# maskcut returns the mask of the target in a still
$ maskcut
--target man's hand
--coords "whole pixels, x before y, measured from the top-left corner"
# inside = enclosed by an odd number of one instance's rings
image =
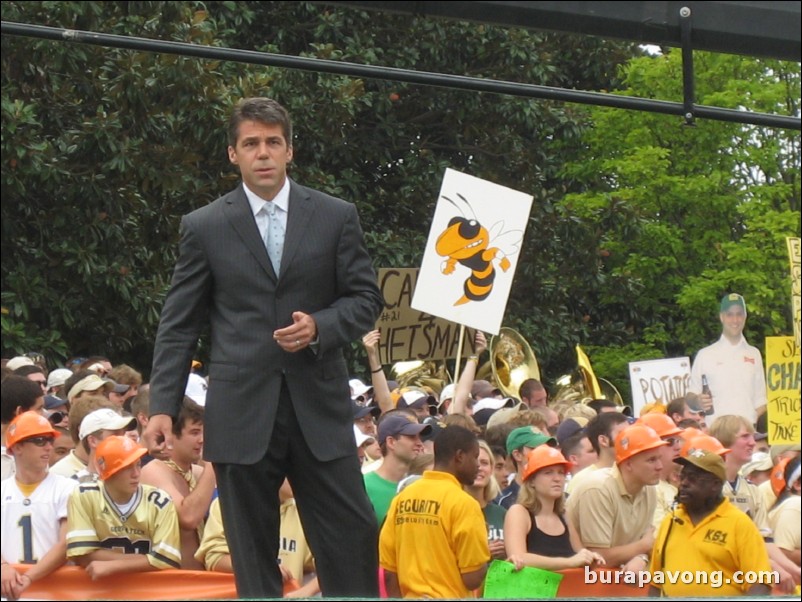
[[[89,563],[85,569],[89,577],[94,581],[102,578],[110,574],[110,561],[104,561],[96,560]]]
[[[503,539],[493,539],[488,541],[490,551],[492,559],[504,560],[506,557],[505,545]]]
[[[158,414],[150,417],[142,438],[151,456],[160,459],[165,459],[169,457],[173,444],[172,419],[169,415],[163,414]]]
[[[23,574],[18,573],[14,567],[4,562],[2,565],[1,592],[3,597],[8,600],[17,600],[23,591],[30,583],[30,579]]]
[[[315,321],[311,315],[298,311],[292,313],[293,324],[284,328],[275,330],[273,334],[273,338],[282,349],[287,352],[294,353],[308,347],[310,343],[316,340],[317,336],[317,329]]]
[[[700,404],[703,410],[708,411],[713,410],[713,399],[711,395],[707,394],[699,394],[699,400]]]

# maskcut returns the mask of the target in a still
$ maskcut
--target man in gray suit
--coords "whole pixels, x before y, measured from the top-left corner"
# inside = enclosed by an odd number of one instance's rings
[[[340,348],[371,329],[383,305],[354,205],[300,185],[286,177],[286,168],[293,158],[291,123],[285,108],[271,99],[253,98],[239,102],[229,122],[229,160],[239,168],[243,182],[237,189],[182,218],[180,253],[163,311],[156,340],[150,390],[150,419],[144,437],[152,454],[159,458],[172,442],[171,423],[178,414],[197,341],[207,323],[211,330],[211,357],[205,413],[205,458],[215,464],[224,522],[240,598],[282,597],[282,582],[277,564],[279,540],[279,488],[286,474],[291,483],[325,596],[377,597],[377,526],[365,491],[355,448],[347,368]]]

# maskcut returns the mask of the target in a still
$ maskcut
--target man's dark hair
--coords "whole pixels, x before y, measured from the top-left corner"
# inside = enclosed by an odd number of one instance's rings
[[[447,466],[455,456],[458,451],[468,451],[473,449],[478,444],[477,436],[469,430],[463,427],[455,425],[451,425],[441,431],[434,443],[435,466]]]
[[[27,411],[33,407],[37,399],[44,395],[40,385],[26,377],[12,374],[2,381],[0,396],[0,418],[3,424],[10,423],[14,418],[16,414],[16,410],[19,406],[22,412]]]
[[[580,443],[587,435],[584,431],[580,431],[571,436],[564,439],[560,446],[561,451],[566,458],[570,455],[575,454]]]
[[[190,398],[185,396],[177,419],[173,423],[172,428],[172,432],[175,436],[180,437],[182,431],[186,425],[196,422],[204,423],[204,408]]]
[[[685,429],[693,427],[701,430],[701,426],[700,422],[691,418],[687,418],[680,421],[677,425],[680,428]]]
[[[669,402],[666,409],[666,413],[670,418],[674,414],[678,414],[682,415],[684,412],[686,403],[684,397],[680,397],[674,399]]]
[[[534,392],[545,389],[543,385],[539,380],[530,378],[524,381],[521,385],[519,389],[519,397],[522,399],[529,399]]]
[[[592,409],[598,414],[601,413],[601,408],[617,408],[617,404],[611,400],[601,398],[603,399],[594,399],[587,403],[586,405]]]
[[[33,365],[25,365],[17,368],[12,372],[16,375],[26,377],[31,374],[41,373],[47,375],[46,371],[41,367],[35,364]]]
[[[289,115],[285,108],[273,99],[256,97],[243,99],[237,104],[230,118],[228,126],[228,142],[230,146],[236,147],[240,124],[246,121],[253,121],[268,124],[280,125],[288,148],[293,146],[292,141],[292,127]]]
[[[628,421],[626,416],[618,412],[605,412],[598,415],[591,419],[585,429],[585,432],[595,452],[600,455],[599,436],[605,436],[612,440],[611,432],[615,425]]]

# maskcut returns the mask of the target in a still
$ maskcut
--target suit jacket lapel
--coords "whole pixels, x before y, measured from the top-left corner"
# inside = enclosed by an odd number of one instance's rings
[[[313,212],[313,206],[308,192],[298,186],[294,181],[290,180],[290,192],[288,218],[281,264],[282,275],[290,263],[304,237],[304,233]]]
[[[242,185],[240,185],[226,200],[224,212],[231,225],[242,239],[244,244],[255,257],[263,269],[273,280],[277,279],[265,247],[264,242],[261,237]]]

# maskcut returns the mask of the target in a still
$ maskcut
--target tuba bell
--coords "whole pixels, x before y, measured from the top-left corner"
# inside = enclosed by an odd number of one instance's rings
[[[433,361],[404,361],[393,364],[390,372],[391,376],[398,384],[400,389],[409,386],[423,386],[431,388],[435,393],[439,393],[447,382],[451,382],[449,375],[444,362],[438,364]]]
[[[500,329],[499,334],[491,338],[489,347],[490,358],[488,362],[494,381],[504,396],[519,399],[520,395],[519,390],[524,381],[532,378],[540,380],[540,372],[536,357],[531,347],[521,335],[513,329],[504,327]],[[486,372],[480,369],[479,373]]]
[[[619,406],[623,406],[624,402],[621,395],[614,385],[605,379],[596,377],[592,369],[589,359],[578,344],[576,348],[577,356],[577,368],[571,373],[562,376],[554,382],[558,387],[551,399],[551,404],[564,406],[579,403],[586,403],[594,399],[610,399]]]

